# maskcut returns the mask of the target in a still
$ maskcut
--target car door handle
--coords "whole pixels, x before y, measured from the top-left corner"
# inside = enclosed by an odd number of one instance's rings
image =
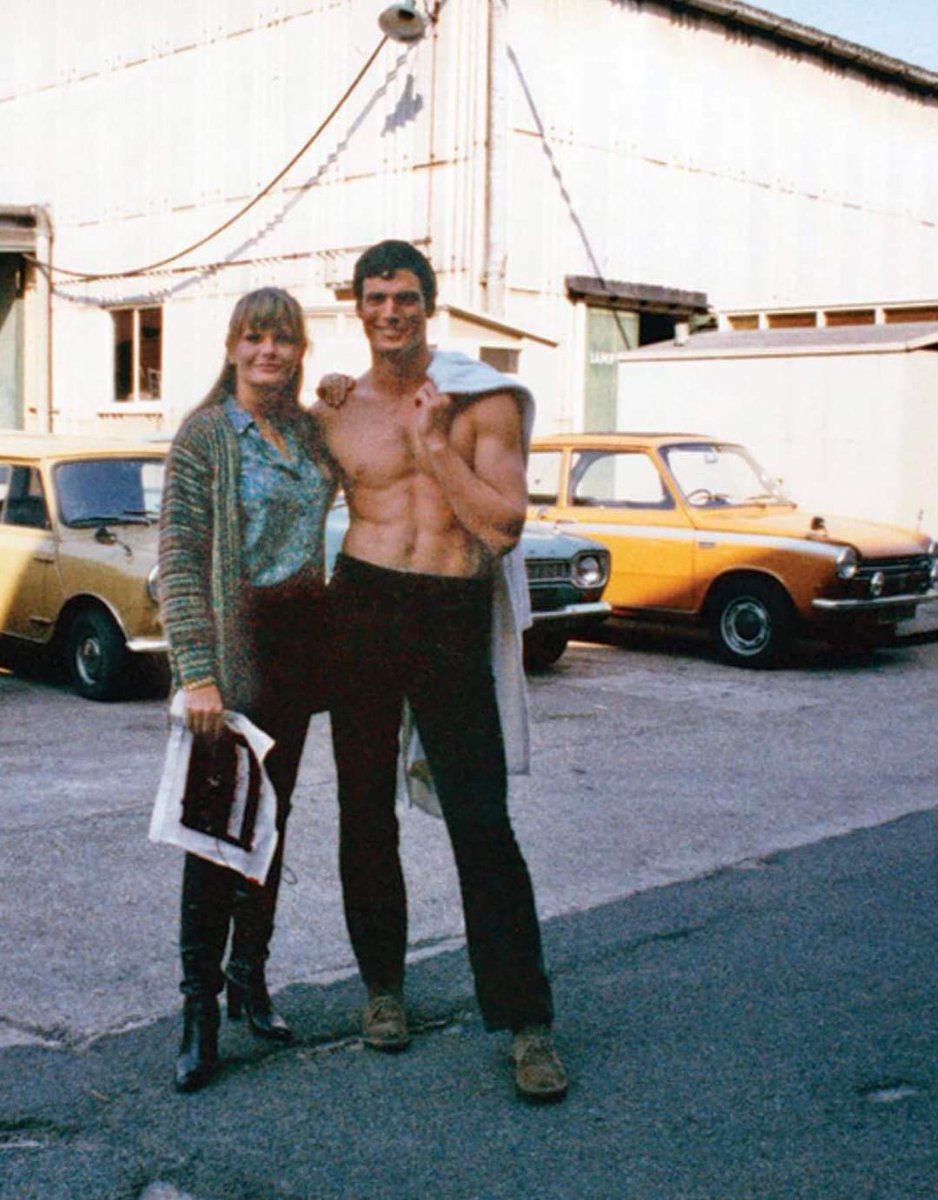
[[[54,548],[48,549],[43,548],[36,551],[33,556],[34,561],[45,563],[55,563],[55,553]]]

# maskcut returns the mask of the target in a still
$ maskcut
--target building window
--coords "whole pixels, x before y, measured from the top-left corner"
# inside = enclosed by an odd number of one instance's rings
[[[520,352],[516,349],[505,347],[483,347],[479,348],[479,357],[481,361],[506,374],[514,375],[518,373],[519,357]]]
[[[817,315],[813,310],[804,312],[781,312],[768,314],[767,321],[769,329],[782,329],[813,328],[817,326]]]
[[[758,330],[759,326],[759,322],[758,315],[754,313],[748,314],[732,314],[727,317],[730,328],[735,331],[747,331]]]
[[[111,311],[114,329],[114,399],[119,402],[132,401],[155,401],[161,399],[162,315],[162,308],[130,308]]]
[[[905,322],[932,321],[938,320],[938,306],[931,305],[929,306],[889,307],[885,311],[885,323],[888,324]]]
[[[825,326],[832,327],[866,325],[871,325],[875,323],[876,315],[874,309],[856,309],[852,310],[833,310],[825,313]]]

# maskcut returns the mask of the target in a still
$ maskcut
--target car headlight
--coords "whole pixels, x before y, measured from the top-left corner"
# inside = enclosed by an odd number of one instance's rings
[[[836,573],[838,577],[843,580],[847,580],[851,579],[856,575],[858,567],[858,557],[856,551],[851,547],[844,547],[837,556],[836,565]]]
[[[928,554],[931,560],[930,573],[930,582],[932,587],[938,586],[938,542],[931,540],[928,549]]]
[[[159,575],[158,566],[154,565],[149,572],[146,583],[146,590],[149,597],[154,603],[159,603],[159,592],[158,587]]]
[[[577,587],[587,589],[594,589],[603,585],[606,581],[607,573],[605,564],[601,556],[591,552],[585,552],[578,555],[574,560],[572,576],[573,581]]]

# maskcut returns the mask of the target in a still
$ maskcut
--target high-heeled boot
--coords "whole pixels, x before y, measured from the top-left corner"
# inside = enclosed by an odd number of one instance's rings
[[[230,925],[235,872],[188,853],[184,864],[180,924],[180,947],[183,975],[181,990],[184,995],[183,1034],[175,1070],[175,1085],[178,1091],[190,1092],[206,1086],[215,1072],[218,1060],[219,1007],[217,997],[225,982],[221,966]]]
[[[179,1092],[192,1092],[205,1086],[210,1080],[216,1069],[218,1060],[218,1044],[219,1010],[216,996],[186,996],[184,1004],[184,1031],[175,1070],[175,1086]]]
[[[254,968],[249,976],[239,975],[237,963],[229,963],[227,974],[227,1011],[230,1019],[239,1020],[244,1012],[252,1033],[259,1037],[274,1041],[287,1042],[292,1040],[292,1032],[287,1023],[274,1007],[266,985],[263,969]]]
[[[245,1013],[252,1033],[259,1037],[275,1041],[286,1042],[292,1040],[292,1033],[287,1023],[274,1007],[266,985],[265,967],[274,926],[274,919],[280,880],[282,856],[282,838],[263,887],[239,877],[235,884],[233,900],[233,922],[231,952],[225,973],[227,980],[227,1011],[230,1019],[237,1020]]]

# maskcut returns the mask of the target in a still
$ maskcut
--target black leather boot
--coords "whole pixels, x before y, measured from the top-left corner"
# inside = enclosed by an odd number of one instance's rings
[[[259,1037],[274,1041],[285,1042],[292,1040],[292,1033],[287,1023],[274,1007],[266,986],[263,969],[255,968],[249,976],[239,975],[236,963],[230,961],[227,974],[227,1009],[230,1020],[240,1020],[243,1010],[252,1033]]]
[[[274,1008],[266,985],[265,968],[274,927],[274,920],[280,881],[283,847],[283,833],[263,887],[239,877],[235,884],[233,898],[233,920],[231,951],[225,974],[227,979],[227,1011],[230,1019],[237,1020],[245,1013],[253,1035],[270,1040],[288,1043],[293,1037],[287,1022]]]
[[[213,996],[187,996],[184,1005],[184,1031],[175,1070],[175,1086],[179,1092],[192,1092],[204,1087],[210,1080],[215,1071],[218,1060],[218,1041],[219,1011],[217,999]]]
[[[221,964],[229,932],[235,876],[234,872],[191,854],[187,854],[183,874],[180,938],[183,977],[181,988],[184,995],[184,1031],[175,1070],[175,1087],[182,1092],[190,1092],[205,1087],[215,1072],[218,1060],[219,1007],[217,997],[224,983]]]

